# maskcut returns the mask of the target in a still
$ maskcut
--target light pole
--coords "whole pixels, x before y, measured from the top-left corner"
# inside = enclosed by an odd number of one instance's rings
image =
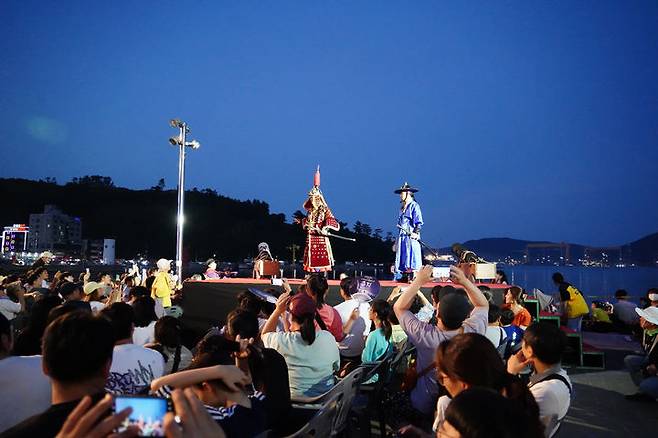
[[[184,209],[184,192],[185,164],[186,146],[196,150],[201,146],[197,140],[187,141],[187,134],[191,131],[188,124],[178,119],[173,119],[169,122],[171,127],[179,129],[179,135],[175,137],[171,137],[169,141],[172,145],[179,147],[178,178],[177,209],[177,225],[176,248],[176,272],[178,285],[182,284],[182,263],[183,241]]]

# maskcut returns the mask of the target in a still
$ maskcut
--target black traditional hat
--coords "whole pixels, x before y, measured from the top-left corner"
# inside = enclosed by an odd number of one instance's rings
[[[414,193],[418,192],[418,189],[411,187],[406,181],[402,186],[394,191],[394,193],[399,194],[403,192],[409,192]]]

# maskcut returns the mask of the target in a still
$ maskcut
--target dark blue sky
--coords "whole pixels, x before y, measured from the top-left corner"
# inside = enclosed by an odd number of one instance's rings
[[[60,183],[84,174],[110,175],[119,186],[147,189],[163,176],[170,188],[176,187],[177,153],[166,141],[174,132],[166,123],[172,116],[188,120],[202,148],[189,154],[187,187],[210,187],[231,198],[267,200],[273,212],[291,213],[302,206],[316,163],[322,165],[323,191],[336,216],[352,225],[357,219],[388,231],[394,228],[399,199],[391,192],[405,180],[421,188],[419,196],[426,222],[423,238],[436,245],[484,237],[565,240],[596,245],[620,244],[658,230],[658,4],[654,1],[451,2],[431,1],[171,2],[167,1],[59,2],[5,0],[0,5],[0,49],[0,152],[15,158],[2,168],[2,176],[34,178],[55,176]]]

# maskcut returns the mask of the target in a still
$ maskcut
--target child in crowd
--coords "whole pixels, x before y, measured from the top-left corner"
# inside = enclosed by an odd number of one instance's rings
[[[505,331],[507,336],[507,346],[505,350],[504,359],[508,359],[513,354],[520,350],[524,331],[522,328],[512,324],[514,317],[513,310],[507,309],[502,311],[500,320],[502,327]]]
[[[501,317],[502,313],[500,307],[494,304],[490,304],[489,307],[488,320],[488,324],[485,335],[499,351],[503,357],[507,344],[507,332],[501,326]]]

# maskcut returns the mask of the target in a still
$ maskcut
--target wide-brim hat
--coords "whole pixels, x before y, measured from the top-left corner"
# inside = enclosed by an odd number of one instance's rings
[[[635,310],[639,316],[643,318],[647,321],[655,325],[658,325],[658,307],[649,307],[645,309],[636,308]]]
[[[83,291],[85,295],[89,295],[95,291],[96,290],[104,286],[103,284],[97,282],[91,281],[87,283],[83,286]]]
[[[394,191],[394,193],[399,194],[403,192],[409,192],[414,193],[418,192],[418,189],[416,188],[411,187],[406,181],[402,186]]]

